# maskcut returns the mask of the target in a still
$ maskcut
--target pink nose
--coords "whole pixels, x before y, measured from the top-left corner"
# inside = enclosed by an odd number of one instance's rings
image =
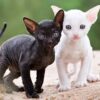
[[[74,40],[80,39],[80,37],[78,35],[74,34],[73,37]]]

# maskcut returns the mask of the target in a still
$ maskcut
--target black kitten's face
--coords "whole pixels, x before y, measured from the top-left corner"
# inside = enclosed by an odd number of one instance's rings
[[[37,41],[38,39],[39,44],[43,45],[43,47],[48,47],[52,48],[59,42],[61,34],[62,27],[63,25],[64,11],[62,10],[60,10],[56,15],[54,18],[54,20],[50,21],[49,20],[45,21],[43,21],[39,24],[36,22],[28,18],[24,17],[23,20],[27,29],[31,35],[33,35],[36,39]]]
[[[39,26],[38,31],[37,29],[35,36],[37,40],[38,40],[40,44],[46,47],[52,48],[53,47],[59,42],[61,35],[61,28],[58,26],[52,21],[46,21],[42,22]]]

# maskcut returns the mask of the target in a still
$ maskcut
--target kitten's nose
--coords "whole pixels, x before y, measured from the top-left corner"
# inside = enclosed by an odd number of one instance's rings
[[[74,34],[73,37],[74,40],[76,40],[80,39],[80,36],[76,34]]]

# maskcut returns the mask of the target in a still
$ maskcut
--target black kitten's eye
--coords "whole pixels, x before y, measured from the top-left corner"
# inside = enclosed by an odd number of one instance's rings
[[[71,30],[72,26],[71,28],[71,25],[66,25],[66,29]]]
[[[44,30],[40,30],[39,34],[40,33],[42,33],[42,34],[46,32]]]
[[[39,37],[38,35],[39,39],[44,39],[44,35],[39,35]]]
[[[80,25],[80,29],[85,29],[85,25],[81,24],[83,25]]]
[[[53,28],[50,30],[53,32],[56,30]]]
[[[59,35],[56,31],[54,34],[54,37],[58,37]]]

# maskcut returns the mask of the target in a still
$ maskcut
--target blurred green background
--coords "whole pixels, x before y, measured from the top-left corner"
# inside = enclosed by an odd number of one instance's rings
[[[23,20],[22,20],[24,16],[28,17],[37,21],[38,22],[42,20],[43,19],[53,19],[53,13],[50,7],[51,5],[55,5],[60,7],[66,10],[73,9],[80,9],[84,11],[86,11],[94,6],[98,5],[100,4],[100,0],[0,0],[0,27],[2,27],[4,21],[6,21],[8,24],[7,30],[6,31],[0,40],[0,44],[1,43],[11,37],[15,35],[25,33],[27,32],[23,23]],[[92,47],[93,45],[93,49],[98,50],[100,49],[100,14],[99,14],[97,22],[93,25],[88,35],[89,35],[91,42]]]

